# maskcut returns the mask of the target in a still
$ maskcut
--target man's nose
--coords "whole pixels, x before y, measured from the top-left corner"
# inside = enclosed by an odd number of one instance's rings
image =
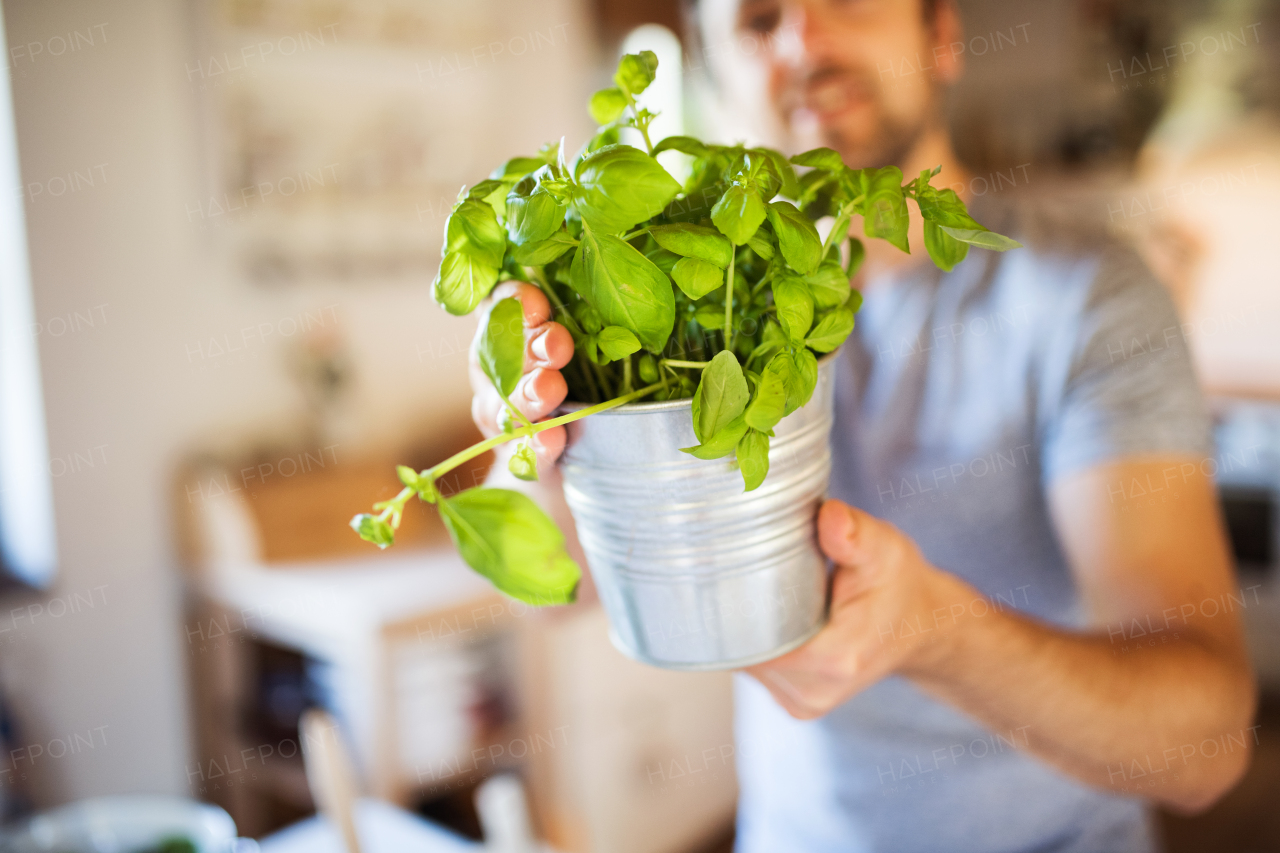
[[[783,62],[797,68],[819,65],[832,53],[835,33],[828,0],[793,0],[783,3],[777,34],[777,58]]]

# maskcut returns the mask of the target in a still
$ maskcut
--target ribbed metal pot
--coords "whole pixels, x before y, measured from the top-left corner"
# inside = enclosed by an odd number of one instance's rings
[[[631,658],[659,667],[684,670],[737,669],[776,657],[804,643],[821,629],[826,620],[828,568],[816,542],[815,516],[827,489],[831,465],[829,435],[832,423],[835,353],[819,361],[817,388],[808,404],[780,421],[771,440],[769,473],[761,487],[747,493],[733,457],[705,462],[678,450],[698,443],[692,429],[691,400],[632,404],[571,423],[562,464],[564,491],[599,594],[610,620],[614,645]]]

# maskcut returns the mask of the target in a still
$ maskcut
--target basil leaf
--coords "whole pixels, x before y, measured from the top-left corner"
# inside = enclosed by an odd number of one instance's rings
[[[640,377],[643,382],[648,384],[659,382],[659,374],[657,362],[651,354],[645,353],[638,360],[638,372]]]
[[[487,203],[470,199],[466,199],[454,207],[446,225],[444,253],[467,253],[487,266],[500,268],[505,254],[507,234],[499,223],[494,209]]]
[[[452,252],[446,254],[432,286],[432,298],[450,313],[456,315],[465,315],[473,311],[488,294],[497,282],[500,270],[498,266],[488,264],[465,252]]]
[[[602,233],[619,233],[660,213],[680,189],[679,184],[656,160],[636,148],[626,145],[610,145],[596,151],[580,161],[575,171],[576,184],[573,189],[573,205],[583,220]]]
[[[796,165],[828,171],[838,172],[844,170],[844,164],[839,154],[832,149],[825,147],[820,147],[800,154],[791,158],[790,162]]]
[[[509,472],[519,479],[525,481],[537,481],[536,455],[530,445],[522,442],[510,459],[508,465]]]
[[[699,325],[708,330],[715,331],[722,331],[724,326],[724,312],[722,307],[712,304],[698,306],[693,317]]]
[[[933,222],[937,225],[972,230],[987,230],[968,214],[966,206],[952,189],[937,189],[917,181],[916,199],[924,219]]]
[[[512,257],[520,264],[530,266],[541,266],[551,263],[576,245],[576,241],[564,230],[558,230],[547,238],[539,241],[526,242],[522,245],[517,245],[512,248]]]
[[[585,331],[592,334],[597,333],[602,329],[603,323],[598,312],[582,299],[574,302],[570,310],[574,318]]]
[[[504,398],[509,396],[514,391],[523,371],[524,340],[523,311],[520,301],[512,296],[496,302],[490,311],[478,344],[478,360],[483,371]]]
[[[850,282],[845,270],[836,262],[826,261],[819,266],[816,272],[804,278],[808,286],[816,308],[823,309],[836,307],[846,302],[849,296]]]
[[[1012,249],[1021,248],[1022,244],[1010,238],[985,229],[981,230],[961,229],[941,226],[941,230],[953,238],[962,242],[982,248],[1003,252]]]
[[[881,169],[862,171],[863,190],[866,197],[863,203],[864,231],[867,236],[883,238],[905,252],[910,253],[907,236],[909,225],[909,215],[902,186],[903,175],[897,166],[888,166]]]
[[[538,158],[524,157],[517,157],[509,160],[503,165],[494,170],[489,177],[493,179],[510,179],[519,178],[537,170],[545,164],[544,160]]]
[[[847,279],[852,279],[861,267],[866,255],[865,246],[862,241],[855,237],[850,237],[848,242],[850,254],[845,269]]]
[[[376,545],[382,550],[394,543],[394,531],[390,524],[374,515],[362,513],[353,517],[349,523],[350,527],[357,532],[362,539]]]
[[[780,250],[788,265],[801,274],[811,273],[818,267],[822,252],[822,241],[813,223],[792,204],[784,201],[770,203],[767,209],[768,219],[777,237]]]
[[[623,359],[640,350],[640,343],[634,334],[627,329],[620,326],[606,326],[599,331],[597,338],[597,342],[600,352],[610,360],[618,360]]]
[[[749,396],[749,391],[745,377],[735,355],[727,350],[718,353],[704,369],[692,405],[693,427],[699,442],[704,442],[717,433],[744,412]]]
[[[645,257],[651,261],[665,274],[670,276],[675,265],[681,258],[679,255],[659,247],[645,253]]]
[[[772,260],[775,254],[775,249],[769,234],[763,228],[752,235],[748,242],[748,246],[763,260],[767,262]]]
[[[596,309],[606,324],[622,326],[635,334],[645,349],[658,354],[665,345],[674,327],[675,315],[674,290],[669,279],[649,260],[636,249],[618,237],[610,235],[598,236],[587,226],[573,259],[570,274],[571,286]]]
[[[609,88],[600,90],[594,93],[589,102],[589,110],[594,120],[601,125],[606,125],[612,123],[620,116],[627,106],[627,99],[623,92],[617,88]]]
[[[740,415],[725,426],[708,440],[694,447],[680,448],[681,452],[688,453],[699,459],[708,460],[721,458],[728,455],[734,451],[738,443],[748,430],[744,417]]]
[[[806,338],[805,342],[808,347],[818,352],[826,353],[835,349],[845,341],[853,330],[855,321],[853,312],[845,308],[836,308],[823,316]]]
[[[488,488],[472,488],[440,502],[443,521],[461,556],[477,572],[490,579],[499,590],[522,601],[536,605],[569,603],[574,600],[581,571],[564,549],[564,536],[549,517],[526,495],[511,490]]]
[[[690,299],[697,300],[725,284],[725,275],[722,269],[707,261],[691,257],[683,257],[675,264],[671,272],[672,279]]]
[[[487,201],[489,197],[501,190],[505,191],[511,186],[509,181],[490,178],[480,182],[473,186],[467,191],[466,198],[481,201]]]
[[[950,272],[967,256],[969,247],[967,243],[959,241],[945,232],[935,222],[926,220],[924,224],[924,240],[927,251],[936,266],[945,271]]]
[[[766,477],[769,469],[769,437],[764,433],[751,428],[743,437],[736,448],[739,468],[744,480],[745,491],[751,491],[759,487]]]
[[[818,371],[817,358],[806,348],[801,348],[794,355],[797,372],[797,382],[795,388],[788,388],[788,407],[790,408],[793,402],[797,403],[796,408],[803,407],[811,398],[816,387]],[[796,393],[793,401],[792,395],[793,389]]]
[[[676,135],[664,138],[654,146],[653,155],[656,156],[666,150],[675,150],[696,157],[706,157],[711,153],[709,148],[702,142],[693,137]]]
[[[766,205],[756,190],[739,184],[732,184],[712,208],[711,217],[714,224],[735,246],[746,244],[755,233],[766,217]]]
[[[567,208],[557,202],[551,194],[540,187],[527,196],[513,191],[506,196],[506,218],[507,234],[511,242],[519,246],[531,242],[538,242],[550,238],[563,224]]]
[[[790,341],[797,346],[802,344],[813,320],[814,304],[808,288],[804,281],[797,276],[786,274],[775,279],[772,288],[775,305],[777,309],[777,319]]]
[[[634,96],[643,92],[653,82],[658,64],[658,60],[654,52],[646,50],[636,54],[627,54],[622,57],[614,77],[618,87]]]
[[[650,234],[661,247],[680,256],[700,259],[723,269],[729,265],[733,248],[727,239],[714,228],[686,223],[656,226],[650,229]]]
[[[786,396],[786,388],[784,375],[779,369],[772,368],[772,361],[765,369],[758,383],[753,397],[745,412],[745,421],[752,429],[767,433],[772,430],[785,414]]]

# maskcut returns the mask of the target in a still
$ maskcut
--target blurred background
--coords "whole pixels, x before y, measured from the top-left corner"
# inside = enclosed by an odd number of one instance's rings
[[[448,316],[429,300],[445,219],[461,185],[476,183],[504,160],[563,137],[574,151],[594,128],[584,106],[624,50],[655,49],[663,63],[653,100],[673,131],[729,142],[743,135],[705,77],[705,50],[758,50],[754,43],[703,45],[689,35],[677,0],[199,0],[5,0],[3,11],[19,170],[5,191],[25,217],[29,293],[18,219],[4,220],[5,408],[27,426],[5,433],[10,471],[0,498],[29,544],[0,604],[0,809],[7,818],[89,797],[129,793],[181,794],[226,808],[243,835],[266,838],[316,811],[300,751],[299,718],[308,707],[331,712],[368,795],[479,838],[473,791],[487,778],[512,772],[524,780],[535,830],[560,850],[671,853],[730,849],[735,793],[729,676],[662,673],[628,661],[610,647],[598,608],[535,616],[470,575],[426,512],[407,519],[403,545],[375,555],[344,527],[349,516],[397,490],[395,462],[422,467],[473,441],[465,363],[475,320]],[[1240,568],[1251,644],[1268,693],[1280,685],[1280,603],[1275,577],[1280,460],[1280,270],[1275,258],[1280,167],[1280,4],[1259,0],[962,0],[967,70],[949,110],[974,195],[1001,194],[1097,224],[1136,244],[1173,293],[1219,420],[1219,478]],[[1280,850],[1280,714],[1264,699],[1256,764],[1238,789],[1204,817],[1163,819],[1169,850]],[[484,477],[484,459],[448,487],[464,488]]]

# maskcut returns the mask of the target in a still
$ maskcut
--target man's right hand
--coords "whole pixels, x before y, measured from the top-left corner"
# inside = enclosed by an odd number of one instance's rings
[[[573,339],[565,327],[551,320],[552,312],[547,296],[537,287],[525,282],[507,281],[496,286],[483,305],[481,330],[489,308],[500,299],[514,296],[522,302],[525,340],[524,373],[509,401],[532,422],[545,418],[563,403],[567,394],[567,385],[560,371],[573,357]],[[497,420],[505,404],[479,365],[477,353],[480,336],[479,330],[470,348],[469,373],[474,395],[472,405],[472,419],[487,438],[502,432]],[[533,449],[541,461],[552,462],[563,452],[566,438],[565,428],[561,426],[540,432],[532,438]]]

